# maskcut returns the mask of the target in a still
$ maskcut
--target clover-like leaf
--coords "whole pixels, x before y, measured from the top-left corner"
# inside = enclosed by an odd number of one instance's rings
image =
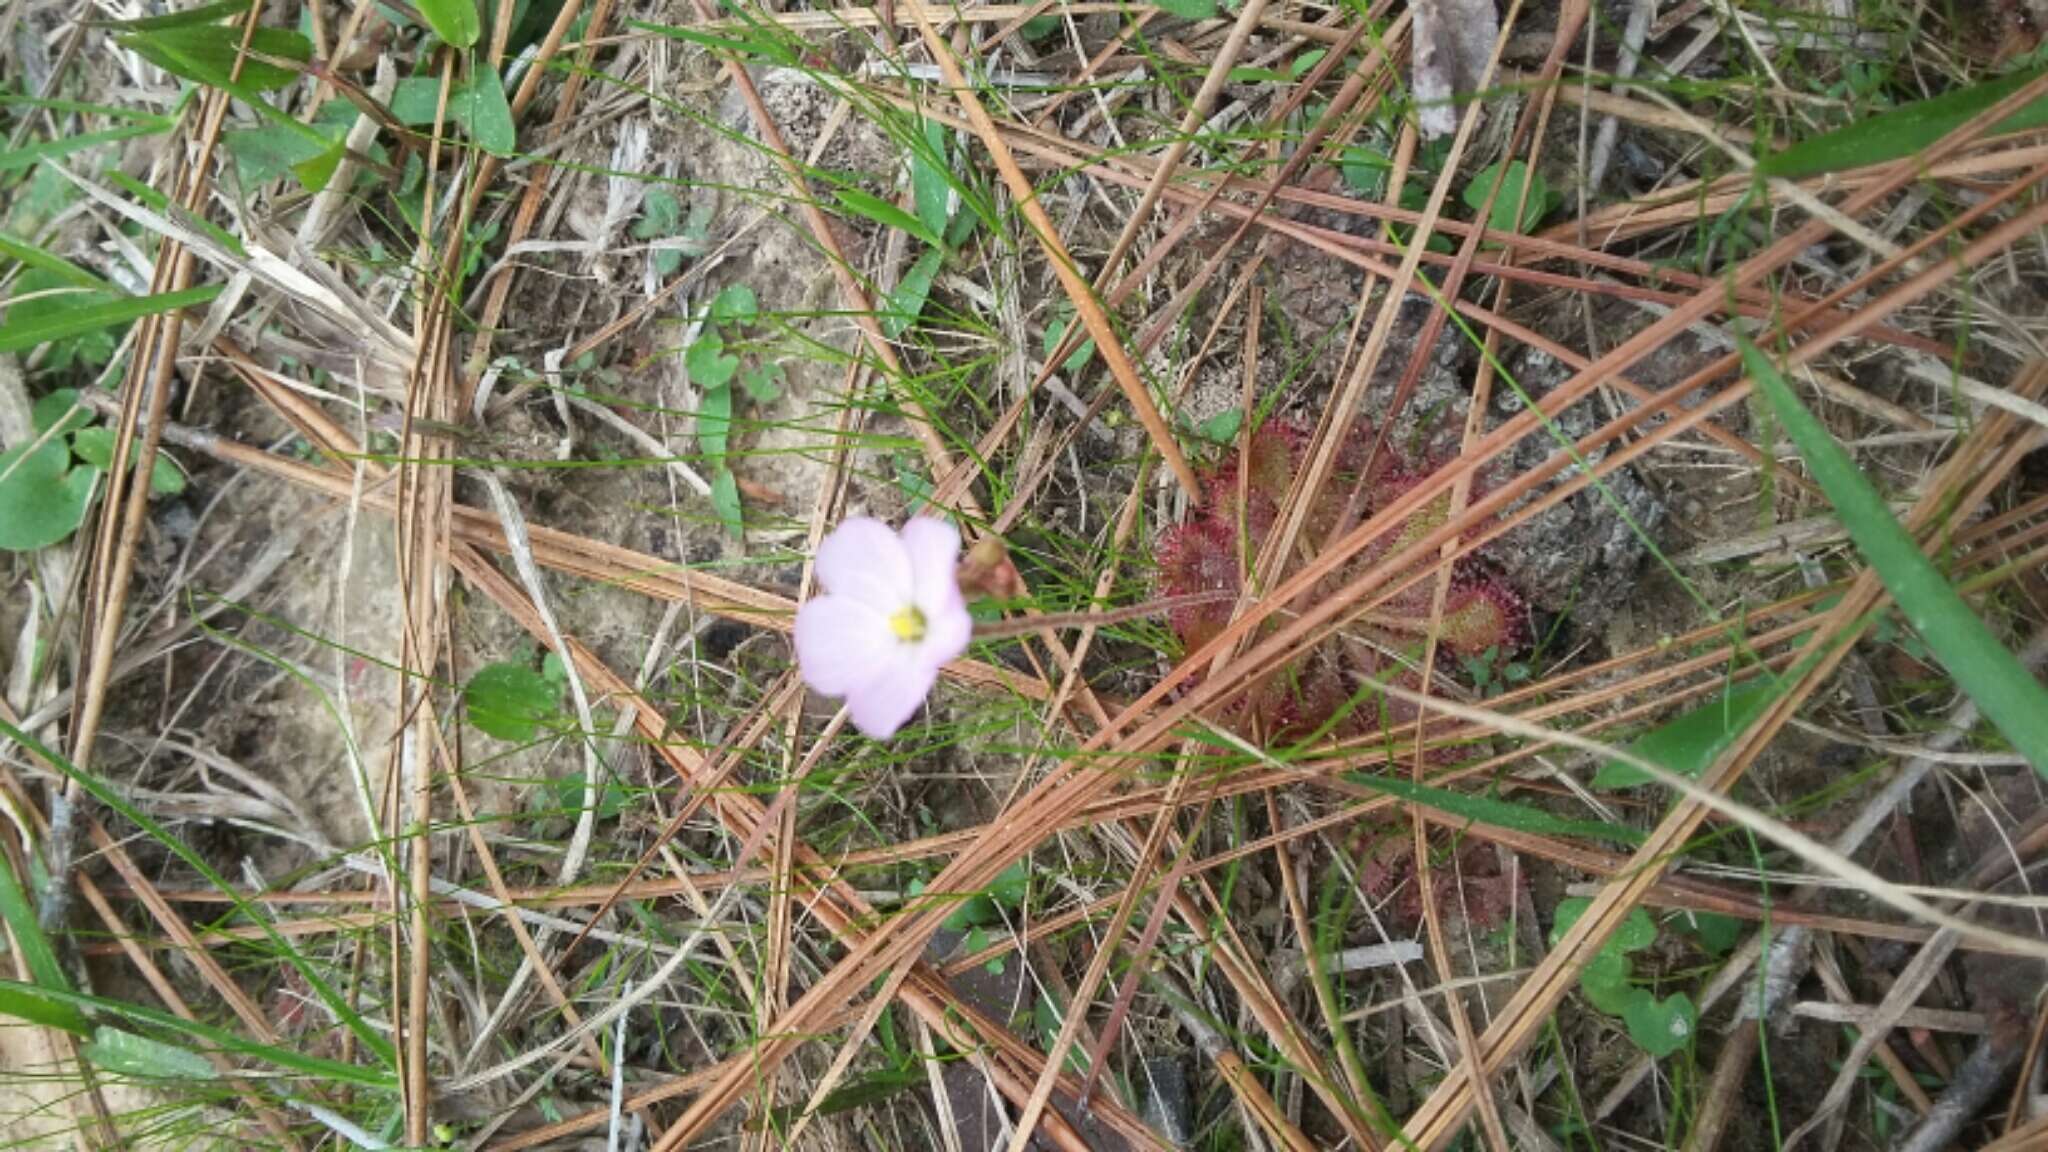
[[[471,677],[464,691],[470,722],[487,735],[513,743],[525,743],[534,740],[541,725],[558,715],[561,685],[524,664],[502,662],[486,666]]]
[[[70,449],[61,438],[52,438],[38,446],[28,442],[0,454],[0,550],[31,551],[61,542],[77,529],[85,517],[96,474],[92,468],[73,468]]]

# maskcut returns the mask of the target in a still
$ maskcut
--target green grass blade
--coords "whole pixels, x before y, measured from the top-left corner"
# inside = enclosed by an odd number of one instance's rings
[[[1918,152],[2040,76],[2040,68],[2019,71],[1980,85],[1950,91],[1929,99],[1906,104],[1797,143],[1760,161],[1756,169],[1764,175],[1792,179],[1892,161]],[[1990,134],[2012,133],[2048,124],[2048,98],[2036,99],[1994,127]]]
[[[1642,842],[1643,834],[1636,829],[1600,822],[1572,820],[1540,809],[1504,800],[1443,789],[1394,778],[1349,772],[1347,780],[1429,809],[1451,820],[1445,822],[1471,821],[1538,835],[1580,837],[1635,844]]]
[[[1637,738],[1628,748],[1637,756],[1661,765],[1676,774],[1695,779],[1781,694],[1785,682],[1769,677],[1727,687],[1701,705],[1683,713]],[[1590,782],[1591,787],[1602,790],[1623,789],[1650,783],[1650,777],[1632,765],[1618,759],[1606,761]]]
[[[11,323],[0,329],[0,352],[13,352],[103,328],[130,322],[141,317],[211,302],[222,290],[223,285],[207,285],[182,291],[123,299],[81,307],[26,323]]]
[[[229,899],[234,909],[260,930],[285,960],[304,978],[316,997],[387,1067],[396,1067],[396,1051],[390,1040],[364,1020],[345,998],[272,927],[270,920],[241,897],[236,889],[194,850],[95,777],[80,771],[67,759],[6,720],[0,718],[0,733],[41,759],[48,767],[77,782],[88,794],[135,825],[194,870]],[[0,983],[0,994],[9,990]]]
[[[96,291],[111,292],[118,291],[113,285],[94,274],[54,254],[0,231],[0,257],[17,262],[28,268],[47,272],[77,287]]]
[[[1911,626],[1985,716],[2044,777],[2048,777],[2048,690],[2001,644],[1893,516],[1883,499],[1866,481],[1851,458],[1799,400],[1764,353],[1744,338],[1740,343],[1745,368],[1767,400],[1863,556],[1879,576]]]
[[[72,153],[100,145],[165,132],[172,126],[172,121],[159,117],[114,128],[30,144],[12,150],[0,151],[0,172],[18,170],[44,160],[53,160]]]
[[[389,1091],[396,1090],[396,1078],[388,1071],[303,1054],[284,1048],[254,1041],[227,1030],[184,1019],[169,1013],[95,996],[25,984],[9,980],[0,980],[0,1011],[26,998],[63,1005],[75,1012],[84,1009],[115,1016],[137,1024],[147,1024],[205,1044],[220,1051],[263,1062],[280,1069],[318,1079]]]
[[[42,931],[36,915],[5,853],[0,853],[0,914],[19,949],[21,959],[37,989],[68,991],[68,985],[54,948]],[[55,1000],[47,1014],[35,1021],[76,1033],[86,1031],[85,1021],[75,1008]],[[5,1004],[0,1002],[0,1011],[5,1011]]]

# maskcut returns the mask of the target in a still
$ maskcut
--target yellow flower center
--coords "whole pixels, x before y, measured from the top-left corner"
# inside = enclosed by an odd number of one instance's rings
[[[925,616],[917,606],[907,606],[891,616],[888,621],[890,628],[898,639],[907,643],[917,643],[922,641],[926,635],[927,623]]]

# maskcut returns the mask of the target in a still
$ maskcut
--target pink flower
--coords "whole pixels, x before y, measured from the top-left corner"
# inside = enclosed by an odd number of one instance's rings
[[[941,666],[965,652],[973,625],[955,577],[961,539],[953,525],[933,518],[912,518],[898,534],[876,519],[859,517],[845,520],[822,541],[815,558],[815,571],[824,591],[798,607],[793,637],[801,674],[810,686],[826,696],[845,698],[856,728],[873,739],[890,737],[913,716],[933,686]]]

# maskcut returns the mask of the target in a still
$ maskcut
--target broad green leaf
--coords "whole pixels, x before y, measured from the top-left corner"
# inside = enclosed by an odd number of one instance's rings
[[[56,544],[72,534],[84,519],[96,475],[91,469],[71,467],[71,450],[62,438],[53,438],[30,451],[33,443],[25,443],[0,454],[0,551],[30,551]]]
[[[52,341],[132,321],[143,316],[208,303],[220,293],[222,286],[215,284],[159,295],[118,299],[63,309],[22,320],[10,309],[4,329],[0,329],[0,352],[18,351]]]
[[[713,477],[711,497],[716,516],[729,534],[735,539],[744,539],[744,518],[736,478],[730,468],[721,466]]]
[[[1590,1003],[1599,1011],[1620,1017],[1634,1002],[1648,994],[1629,982],[1632,975],[1632,966],[1626,957],[1615,951],[1603,951],[1594,955],[1581,973],[1580,989]]]
[[[893,341],[915,325],[928,301],[931,288],[943,262],[943,251],[936,247],[927,249],[903,275],[889,295],[879,321],[884,335]]]
[[[237,24],[198,24],[130,31],[119,36],[120,42],[171,73],[185,79],[226,90],[253,102],[253,94],[281,88],[296,80],[298,71],[249,56],[241,59],[239,78],[235,72],[237,58],[242,56],[243,29]],[[305,63],[312,58],[312,44],[298,33],[272,28],[256,28],[249,38],[250,53]]]
[[[324,190],[338,168],[346,152],[345,141],[338,140],[306,160],[291,164],[290,170],[303,187],[314,193]]]
[[[480,37],[481,25],[475,0],[418,0],[417,7],[435,34],[443,41],[458,48],[470,48]]]
[[[859,189],[847,188],[837,192],[837,199],[847,210],[888,228],[901,230],[936,248],[943,246],[943,240],[938,231],[927,226],[924,222],[887,201]]]
[[[780,397],[782,390],[780,382],[783,374],[780,366],[772,362],[767,362],[742,370],[739,377],[740,385],[754,404],[767,404]]]
[[[1670,922],[1676,929],[1694,935],[1705,950],[1714,955],[1726,954],[1739,941],[1744,930],[1744,922],[1734,917],[1710,912],[1683,911]]]
[[[584,806],[584,778],[578,774],[545,779],[544,788],[551,810],[561,813],[580,813]],[[628,802],[628,791],[615,780],[607,777],[600,788],[595,813],[600,819],[614,819],[623,813]]]
[[[1020,860],[1005,868],[991,883],[987,893],[995,903],[1003,908],[1014,909],[1020,906],[1028,895],[1030,875],[1027,865]]]
[[[502,157],[512,155],[516,145],[516,129],[501,78],[495,70],[485,66],[478,66],[470,82],[464,86],[462,94],[463,111],[461,118],[474,143],[488,153]],[[471,0],[458,0],[463,4],[468,5]]]
[[[468,680],[464,694],[470,723],[487,735],[512,743],[524,744],[534,741],[541,725],[558,716],[562,687],[524,664],[501,662],[483,667]]]
[[[470,81],[450,88],[445,115],[447,120],[463,130],[475,144],[497,155],[510,155],[516,143],[516,132],[500,78],[492,71],[480,68]],[[428,127],[434,124],[440,108],[441,81],[435,76],[416,76],[400,81],[388,106],[391,116],[410,127]]]
[[[93,1040],[82,1048],[81,1054],[101,1071],[138,1079],[212,1080],[218,1078],[218,1072],[212,1064],[198,1053],[130,1032],[103,1025],[95,1029]]]
[[[1783,680],[1761,677],[1717,691],[1706,701],[1634,740],[1627,750],[1689,780],[1700,776],[1730,744],[1755,721],[1782,690]],[[1646,773],[1616,758],[1606,761],[1591,780],[1591,787],[1604,790],[1630,788],[1651,782]]]
[[[911,177],[916,216],[933,235],[944,234],[951,210],[950,170],[946,164],[946,129],[935,121],[924,121],[923,126],[924,147],[911,149]]]
[[[2043,70],[2037,67],[2017,72],[1971,87],[1953,90],[1931,98],[1903,105],[1795,144],[1760,161],[1756,171],[1766,176],[1796,179],[1851,168],[1884,163],[1915,154],[2041,76]],[[1992,128],[1990,135],[2018,132],[2048,124],[2048,97],[2037,98]]]
[[[90,425],[93,414],[77,403],[77,390],[68,388],[55,390],[37,400],[32,407],[32,422],[39,437],[54,430],[59,437]]]
[[[733,393],[729,383],[706,388],[696,413],[696,433],[701,452],[713,461],[721,463],[728,452],[733,409]]]
[[[1213,18],[1217,12],[1217,0],[1154,0],[1156,6],[1170,14],[1188,20],[1197,21]]]
[[[705,327],[685,353],[685,367],[693,382],[708,390],[725,387],[732,379],[739,365],[737,356],[726,353],[722,336],[715,328]]]
[[[1466,187],[1463,199],[1475,213],[1482,208],[1497,182],[1501,185],[1485,224],[1489,229],[1522,233],[1529,232],[1549,210],[1552,196],[1540,171],[1532,173],[1524,161],[1516,160],[1503,165],[1497,163],[1477,173]],[[1526,202],[1522,203],[1524,181],[1529,184]],[[1518,202],[1522,213],[1517,217]]]
[[[632,233],[637,240],[650,241],[668,238],[682,234],[682,221],[680,204],[674,195],[666,190],[657,188],[648,192],[642,202],[641,217],[634,225]],[[664,279],[673,275],[680,269],[685,253],[679,249],[665,248],[654,251],[651,255],[657,274]]]
[[[1679,992],[1660,1001],[1646,991],[1638,989],[1639,994],[1628,1003],[1620,1014],[1632,1040],[1648,1054],[1660,1059],[1683,1049],[1697,1034],[1698,1012],[1689,997]]]
[[[1075,320],[1070,307],[1065,307],[1047,324],[1042,340],[1042,354],[1049,357],[1057,350],[1068,328]],[[1080,371],[1095,354],[1095,345],[1092,339],[1083,339],[1063,362],[1061,370],[1070,374]]]
[[[1347,188],[1359,196],[1376,198],[1382,194],[1389,174],[1393,166],[1392,160],[1381,150],[1360,145],[1350,145],[1344,149],[1340,162],[1340,174]]]
[[[1881,579],[1909,623],[1959,685],[2018,753],[2048,778],[2048,690],[2005,648],[1894,518],[1883,498],[1873,489],[1848,454],[1802,404],[1765,354],[1745,339],[1740,342],[1745,368],[1761,389],[1857,547]]]
[[[1217,413],[1197,424],[1195,431],[1202,439],[1218,445],[1228,445],[1235,442],[1242,426],[1244,414],[1242,408],[1230,408]]]
[[[110,468],[114,447],[114,430],[107,427],[91,427],[78,431],[72,441],[73,452],[90,466],[102,470]],[[184,490],[185,477],[167,453],[160,451],[152,465],[150,484],[152,493],[159,495],[176,495]],[[130,465],[140,457],[141,446],[139,440],[131,442]]]
[[[1602,950],[1621,955],[1645,949],[1654,944],[1657,932],[1656,922],[1642,908],[1634,908],[1628,913],[1603,945]],[[1556,945],[1584,913],[1591,903],[1588,898],[1572,897],[1560,901],[1554,910],[1554,923],[1550,938],[1551,944]]]
[[[1540,835],[1571,836],[1636,843],[1644,838],[1639,831],[1617,825],[1569,819],[1537,808],[1491,797],[1469,794],[1415,783],[1408,780],[1349,772],[1345,778],[1368,788],[1389,794],[1452,818],[1451,823],[1468,820]]]
[[[752,288],[744,284],[732,284],[721,290],[713,300],[710,309],[711,321],[717,324],[730,324],[745,325],[754,323],[759,314],[758,300]]]
[[[35,985],[43,989],[68,990],[69,985],[55,951],[40,926],[36,912],[19,882],[6,853],[0,851],[0,916],[19,948],[20,958]],[[56,1026],[72,1032],[84,1032],[85,1020],[75,1007],[59,1002],[50,1005],[47,1014]]]

